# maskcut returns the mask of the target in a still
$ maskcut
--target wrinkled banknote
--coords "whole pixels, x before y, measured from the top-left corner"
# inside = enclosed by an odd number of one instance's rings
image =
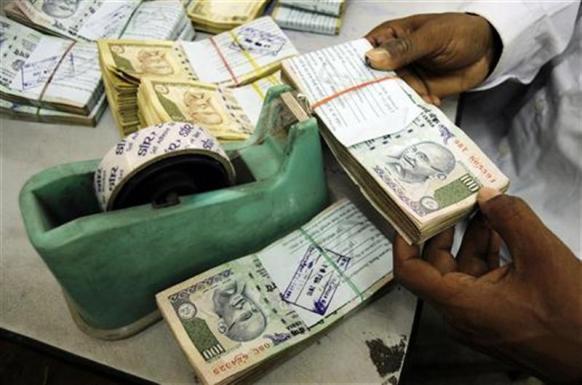
[[[138,109],[142,127],[172,121],[183,121],[195,123],[207,129],[212,135],[221,140],[245,140],[253,133],[267,91],[271,86],[280,84],[279,79],[273,75],[248,85],[237,88],[230,88],[210,83],[150,78],[145,78],[141,81],[138,93]]]
[[[392,279],[391,243],[350,201],[343,200],[328,208],[298,230],[256,253],[221,265],[157,294],[156,299],[162,314],[201,380],[206,384],[222,384],[229,383],[247,374],[258,366],[328,327],[359,306],[375,292]]]

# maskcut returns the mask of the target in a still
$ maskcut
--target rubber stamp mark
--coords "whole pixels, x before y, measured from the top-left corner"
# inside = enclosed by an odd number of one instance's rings
[[[331,250],[312,245],[308,247],[282,297],[284,301],[320,315],[325,314],[332,300],[337,289],[342,282],[342,276],[349,266],[351,258],[346,256],[341,255]]]
[[[287,42],[285,38],[275,34],[260,30],[250,27],[241,29],[238,33],[238,43],[235,41],[230,44],[230,48],[237,51],[246,51],[266,56],[268,55],[275,56],[281,51]]]

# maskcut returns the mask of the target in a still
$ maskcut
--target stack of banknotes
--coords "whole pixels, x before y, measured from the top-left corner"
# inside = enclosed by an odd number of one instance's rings
[[[410,243],[420,243],[458,222],[470,213],[474,207],[478,190],[483,186],[505,191],[510,181],[473,142],[436,107],[425,103],[421,97],[393,72],[374,71],[365,64],[364,55],[372,47],[367,40],[361,39],[292,58],[283,62],[283,78],[297,87],[308,99],[314,112],[321,120],[322,135],[339,162],[367,198],[403,237]]]
[[[98,42],[100,60],[107,96],[116,122],[123,137],[149,125],[175,120],[194,122],[206,128],[217,138],[223,140],[238,140],[247,138],[251,134],[258,117],[266,91],[270,86],[279,84],[279,79],[275,73],[279,70],[282,60],[296,55],[297,51],[291,42],[270,17],[262,17],[235,29],[201,41],[191,42],[116,40],[102,40]]]
[[[0,66],[0,113],[5,116],[34,121],[95,126],[106,105],[106,100],[98,60],[98,52],[95,40],[106,37],[119,37],[135,39],[169,39],[182,38],[191,40],[195,34],[192,24],[187,18],[182,3],[178,0],[158,0],[145,2],[133,0],[106,2],[98,0],[74,1],[40,0],[16,0],[5,7],[5,12],[12,20],[0,16],[0,39],[2,59]]]
[[[392,247],[388,239],[349,201],[343,200],[325,210],[302,227],[259,252],[221,265],[157,294],[156,299],[161,312],[200,380],[207,385],[232,383],[254,374],[261,368],[295,347],[330,327],[336,322],[359,307],[372,295],[392,279]]]
[[[188,15],[198,30],[214,34],[229,30],[251,21],[262,15],[265,7],[269,2],[266,0],[239,0],[235,1],[213,0],[185,0]]]
[[[331,35],[335,35],[339,33],[342,23],[342,19],[345,6],[345,0],[278,0],[272,13],[272,17],[282,28]]]

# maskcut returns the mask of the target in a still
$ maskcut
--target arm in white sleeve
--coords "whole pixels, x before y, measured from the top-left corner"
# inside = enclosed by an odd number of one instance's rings
[[[523,83],[530,83],[543,65],[550,60],[564,51],[572,36],[580,4],[579,0],[569,1],[531,1],[505,2],[480,0],[462,4],[461,11],[476,14],[485,18],[497,30],[503,45],[502,53],[494,70],[486,80],[474,91],[491,88],[509,79],[515,79]]]

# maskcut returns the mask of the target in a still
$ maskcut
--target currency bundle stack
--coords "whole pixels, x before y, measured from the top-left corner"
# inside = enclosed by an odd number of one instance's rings
[[[200,380],[206,385],[235,383],[255,374],[267,364],[279,358],[286,352],[320,333],[362,305],[372,295],[392,279],[392,246],[386,237],[349,201],[343,200],[331,206],[298,230],[256,253],[219,266],[157,294],[156,299],[161,312]]]
[[[508,188],[509,180],[461,129],[454,125],[437,107],[425,103],[420,96],[393,72],[374,71],[367,66],[364,59],[365,53],[372,48],[367,40],[361,39],[289,59],[283,63],[283,78],[297,87],[308,99],[314,112],[323,123],[320,127],[323,136],[338,161],[372,204],[408,242],[418,244],[460,221],[474,209],[478,190],[484,186],[504,191]]]
[[[184,7],[180,0],[155,0],[151,1],[135,0],[119,0],[113,1],[91,0],[71,0],[67,1],[55,0],[15,0],[4,7],[4,11],[8,17],[32,28],[50,34],[79,41],[93,41],[110,38],[145,39],[192,40],[195,35],[194,29],[186,14]]]
[[[94,43],[74,41],[58,37],[45,35],[4,17],[0,16],[0,29],[3,40],[1,47],[0,78],[0,111],[4,115],[38,121],[74,123],[85,125],[95,125],[105,106],[105,102],[99,67],[96,61],[97,48]],[[61,113],[48,113],[50,109]]]
[[[197,30],[215,34],[229,30],[251,21],[261,16],[268,1],[266,0],[239,0],[235,1],[213,0],[187,0],[186,6],[188,15],[194,24]]]
[[[225,96],[233,92],[241,92],[240,87],[253,84],[252,88],[259,94],[266,92],[256,82],[267,76],[266,83],[277,84],[269,76],[279,70],[282,60],[298,54],[294,46],[270,17],[263,17],[235,29],[201,41],[189,42],[115,40],[102,40],[98,41],[100,61],[107,95],[116,122],[123,137],[141,128],[172,116],[185,116],[186,120],[206,126],[213,135],[225,140],[236,132],[226,135],[223,126],[210,127],[209,121],[221,121],[216,117],[207,120],[206,113],[197,113],[196,109],[225,110],[219,105],[228,104],[233,107],[232,98]],[[158,86],[141,85],[142,80],[154,77]],[[242,125],[236,135],[249,136],[247,128]],[[195,95],[206,100],[215,100],[209,104],[194,100],[190,95]],[[204,89],[204,92],[186,92],[186,88]],[[159,96],[171,89],[171,98]],[[162,86],[161,81],[167,81],[167,86]],[[228,122],[228,113],[222,116]],[[232,87],[232,92],[223,90]],[[216,95],[209,99],[210,94]]]
[[[3,40],[0,85],[0,113],[4,116],[39,122],[76,124],[94,126],[105,109],[107,104],[98,61],[98,49],[94,40],[109,36],[137,39],[152,38],[158,39],[193,38],[195,33],[182,5],[178,0],[128,1],[105,2],[96,0],[64,2],[53,0],[34,1],[26,0],[16,0],[5,7],[6,14],[14,20],[0,17],[0,24]]]
[[[168,79],[144,78],[140,83],[137,99],[138,109],[138,118],[142,127],[146,127],[167,122],[175,121],[196,123],[211,132],[213,136],[221,140],[245,140],[253,133],[258,121],[262,105],[268,89],[275,85],[281,84],[279,74],[274,74],[258,80],[248,85],[234,88],[215,84],[196,81],[184,81]]]
[[[345,6],[345,0],[327,0],[319,1],[289,0],[279,0],[276,5],[272,13],[272,17],[282,28],[322,34],[333,35],[338,35],[342,24],[342,19]]]

